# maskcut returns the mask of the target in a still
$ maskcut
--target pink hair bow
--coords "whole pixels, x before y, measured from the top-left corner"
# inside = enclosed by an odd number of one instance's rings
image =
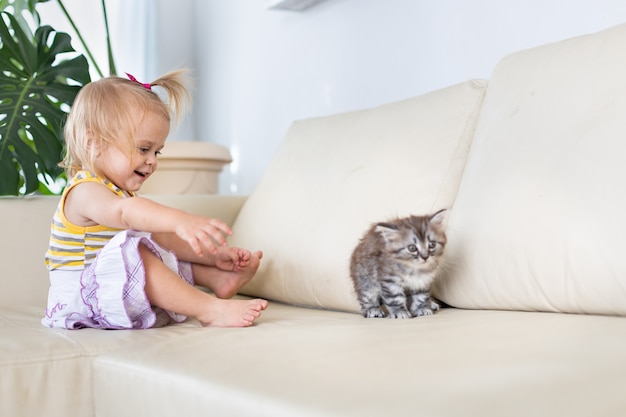
[[[134,76],[128,73],[126,73],[126,74],[130,80],[137,83],[141,85],[145,88],[149,90],[151,90],[151,84],[147,83],[142,83],[137,80]]]

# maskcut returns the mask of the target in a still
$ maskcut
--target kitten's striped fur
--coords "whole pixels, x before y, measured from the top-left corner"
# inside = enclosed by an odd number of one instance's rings
[[[399,218],[392,221],[373,224],[363,237],[351,256],[350,272],[363,316],[368,318],[377,317],[404,318],[431,315],[439,309],[439,305],[431,298],[430,289],[437,273],[446,243],[446,237],[443,223],[445,216],[445,210],[441,210],[431,215]]]

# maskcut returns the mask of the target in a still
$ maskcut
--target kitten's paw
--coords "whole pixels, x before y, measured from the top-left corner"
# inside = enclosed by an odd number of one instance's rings
[[[413,311],[412,312],[413,317],[430,316],[434,314],[434,312],[438,309],[438,305],[435,309],[427,308],[429,307],[424,307],[417,309]]]
[[[373,307],[375,308],[370,308],[362,311],[362,313],[365,318],[384,318],[385,316],[384,312],[378,307]]]
[[[434,312],[438,311],[440,308],[439,304],[433,301],[431,301],[430,305],[430,309]]]
[[[411,318],[411,314],[406,310],[396,310],[398,311],[393,311],[389,313],[389,318],[398,319],[404,319]]]

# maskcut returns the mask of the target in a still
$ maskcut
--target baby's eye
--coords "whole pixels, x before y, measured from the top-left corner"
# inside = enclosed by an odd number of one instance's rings
[[[149,148],[145,147],[141,147],[139,148],[140,154],[145,154],[149,152]]]
[[[411,253],[415,253],[417,252],[417,248],[416,245],[410,244],[412,245],[407,246],[407,250]]]
[[[155,151],[155,156],[157,156],[161,155],[161,151]]]

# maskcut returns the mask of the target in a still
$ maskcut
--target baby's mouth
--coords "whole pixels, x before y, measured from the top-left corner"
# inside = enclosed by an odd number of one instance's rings
[[[138,171],[134,171],[134,173],[143,178],[147,178],[150,174],[151,173],[145,173]]]

